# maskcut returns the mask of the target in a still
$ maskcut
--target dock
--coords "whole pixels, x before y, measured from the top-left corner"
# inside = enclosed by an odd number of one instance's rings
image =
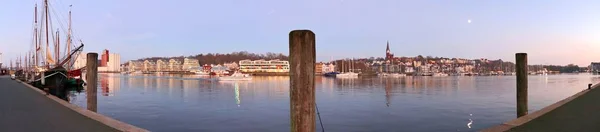
[[[93,131],[104,132],[121,131],[82,114],[53,100],[45,95],[17,81],[11,79],[7,76],[0,76],[0,89],[3,89],[0,93],[0,131],[12,132],[25,131],[72,132],[91,132]]]
[[[548,132],[558,131],[562,132],[573,131],[600,131],[600,113],[597,112],[600,111],[600,84],[596,84],[589,89],[587,89],[567,98],[527,115],[490,128],[482,131],[500,131],[523,132],[535,131]]]

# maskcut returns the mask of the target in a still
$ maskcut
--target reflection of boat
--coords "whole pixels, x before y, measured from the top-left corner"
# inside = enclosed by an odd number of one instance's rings
[[[228,76],[218,77],[217,80],[220,81],[248,81],[252,80],[252,78],[249,74],[245,74],[238,72],[234,72],[232,75]]]

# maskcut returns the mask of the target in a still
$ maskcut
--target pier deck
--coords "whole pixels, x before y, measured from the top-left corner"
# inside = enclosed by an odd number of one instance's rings
[[[93,131],[104,132],[119,131],[115,129],[99,122],[91,119],[76,112],[54,101],[16,81],[12,80],[7,76],[0,76],[0,131],[12,132],[23,131],[67,132],[89,132]]]
[[[600,88],[594,88],[586,93],[555,109],[547,113],[524,124],[516,127],[509,131],[542,131],[546,132],[557,131],[600,131],[600,113],[597,112],[600,111]]]

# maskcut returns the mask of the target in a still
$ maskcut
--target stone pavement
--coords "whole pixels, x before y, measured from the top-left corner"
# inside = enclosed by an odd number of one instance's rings
[[[118,130],[91,119],[76,112],[48,98],[36,91],[14,80],[11,80],[9,76],[0,76],[0,132],[92,132],[96,131],[101,132],[105,132],[118,131]]]

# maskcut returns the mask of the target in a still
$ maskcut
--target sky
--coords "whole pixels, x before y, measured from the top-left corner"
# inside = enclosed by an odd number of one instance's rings
[[[564,65],[573,63],[582,66],[587,66],[593,61],[600,61],[600,1],[596,0],[429,0],[373,0],[369,1],[363,0],[49,0],[54,13],[66,18],[69,9],[69,5],[73,5],[73,30],[78,39],[85,43],[84,52],[101,52],[104,48],[121,55],[121,61],[154,56],[186,56],[201,53],[228,53],[236,51],[247,51],[257,53],[274,52],[288,54],[289,32],[298,29],[310,29],[316,34],[317,61],[325,61],[343,58],[384,57],[386,42],[390,41],[390,47],[395,56],[427,56],[500,59],[513,62],[515,53],[522,52],[528,53],[529,64],[547,64]],[[4,64],[31,49],[34,5],[37,1],[41,7],[41,0],[2,0],[0,4],[0,50]],[[61,19],[65,24],[67,19]]]

